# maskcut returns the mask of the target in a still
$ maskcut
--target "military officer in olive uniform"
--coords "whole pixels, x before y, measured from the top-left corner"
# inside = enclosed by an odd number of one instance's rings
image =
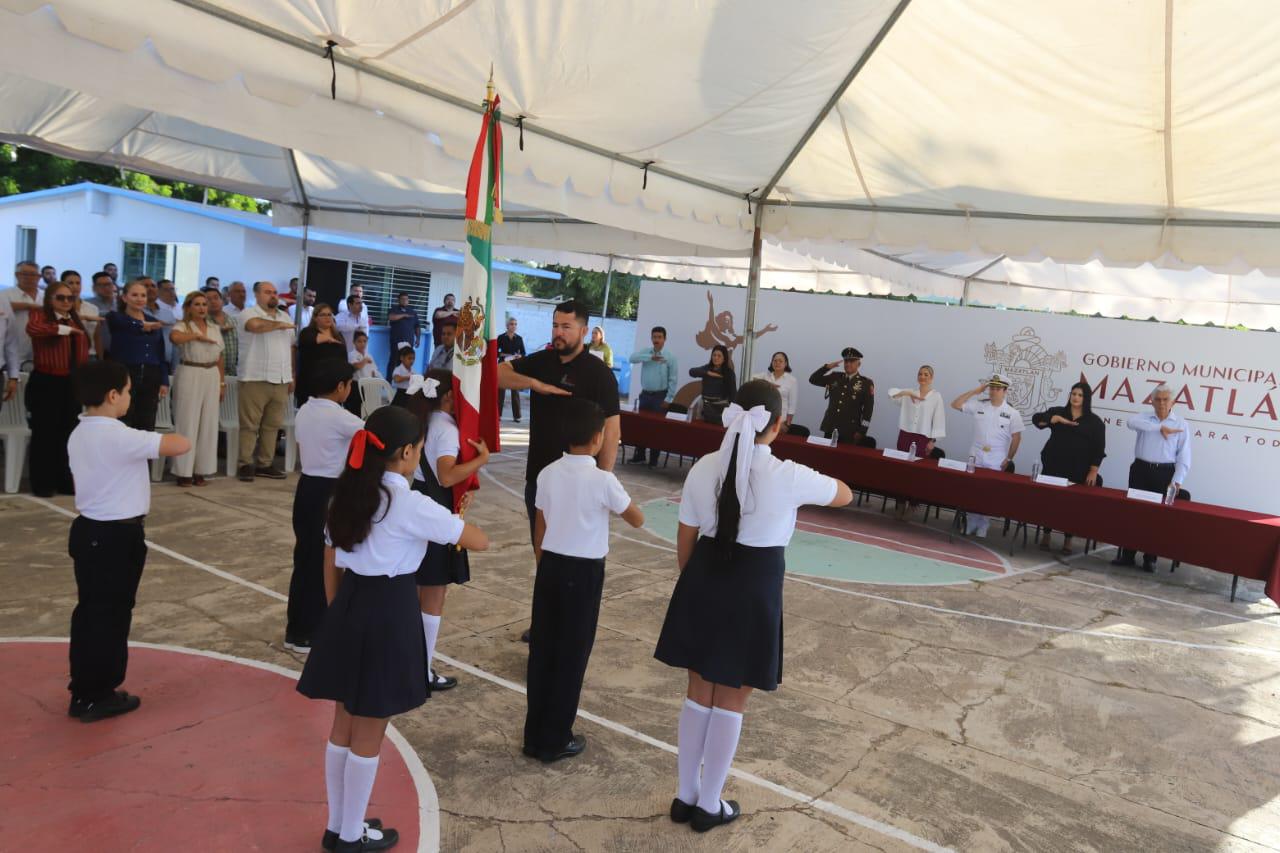
[[[874,409],[874,381],[858,373],[863,355],[854,347],[846,347],[842,352],[843,372],[830,372],[840,361],[829,362],[818,369],[808,378],[811,385],[825,388],[828,404],[821,426],[822,433],[829,438],[838,430],[838,441],[874,448],[877,442],[867,435]]]

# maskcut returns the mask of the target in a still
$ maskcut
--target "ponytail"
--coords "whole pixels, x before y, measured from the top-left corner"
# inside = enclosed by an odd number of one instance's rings
[[[772,428],[781,418],[782,407],[780,393],[774,385],[766,380],[757,379],[746,382],[736,391],[736,401],[726,409],[725,420],[727,431],[719,453],[729,453],[727,461],[722,457],[719,465],[724,473],[717,501],[716,553],[723,565],[731,561],[738,536],[743,508],[743,495],[750,495],[749,482],[739,484],[738,477],[743,476],[750,477],[749,466],[740,471],[740,453],[753,453],[755,440]],[[751,459],[742,460],[744,466],[748,466]],[[748,496],[747,504],[754,503]],[[728,367],[730,377],[732,368]]]
[[[730,562],[737,539],[741,514],[741,507],[736,486],[736,475],[738,448],[735,441],[731,453],[728,472],[720,490],[717,505],[717,529],[715,539],[717,554],[723,564]]]
[[[364,429],[358,432],[352,440],[346,464],[335,485],[327,517],[329,539],[335,548],[350,551],[367,539],[381,507],[383,518],[390,505],[391,492],[381,481],[389,462],[402,452],[404,447],[418,444],[423,439],[418,419],[400,407],[386,406],[371,414]]]

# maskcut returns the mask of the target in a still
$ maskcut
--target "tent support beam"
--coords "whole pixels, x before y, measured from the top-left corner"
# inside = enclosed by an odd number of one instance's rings
[[[847,74],[821,109],[769,181],[758,194],[757,200],[767,199],[810,139],[815,133],[889,33],[906,9],[911,0],[901,0],[897,5]]]
[[[602,310],[602,329],[606,319],[609,305],[609,297],[614,264],[614,257],[611,253],[608,257],[608,264],[604,292]]]
[[[758,204],[755,209],[752,248],[748,277],[748,290],[743,349],[743,358],[740,375],[744,380],[749,379],[754,350],[756,316],[759,296],[762,253],[762,226],[764,207]]]
[[[522,122],[523,131],[529,135],[538,136],[618,162],[681,182],[740,200],[743,194],[741,190],[736,190],[666,169],[661,166],[605,149],[533,124],[526,119]],[[482,102],[465,99],[431,87],[378,66],[370,64],[335,51],[332,60],[337,64],[425,96],[480,115],[485,114]],[[325,45],[312,42],[254,20],[205,0],[174,0],[180,5],[317,56],[321,55]],[[504,123],[516,128],[516,117],[504,115],[502,119]]]
[[[301,178],[294,149],[288,148],[286,152],[292,182],[302,204],[302,238],[299,265],[299,287],[295,297],[295,329],[300,332],[303,319],[304,292],[306,288],[307,261],[309,246],[309,223],[311,208],[304,183]]]
[[[1002,254],[964,278],[963,290],[960,302],[961,307],[969,305],[969,295],[970,285],[973,280],[1005,259],[1008,255]]]
[[[999,219],[1051,223],[1069,223],[1171,227],[1215,228],[1250,228],[1280,231],[1280,219],[1259,220],[1220,218],[1166,218],[1161,217],[1034,214],[1006,211],[990,211],[966,209],[898,207],[851,202],[833,202],[766,200],[759,203],[764,206],[804,209],[857,211],[881,214],[895,214],[983,219]]]

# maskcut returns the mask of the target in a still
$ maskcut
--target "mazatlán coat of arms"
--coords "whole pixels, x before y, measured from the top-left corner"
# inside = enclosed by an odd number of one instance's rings
[[[1062,351],[1051,354],[1042,344],[1032,327],[1024,327],[1002,348],[993,342],[985,345],[984,359],[994,371],[1003,374],[1010,382],[1007,399],[1012,406],[1025,415],[1040,411],[1059,401],[1062,389],[1054,386],[1054,374],[1067,366],[1067,359]]]
[[[455,349],[458,357],[465,366],[474,366],[482,361],[486,348],[484,332],[485,311],[482,303],[468,296],[459,313],[457,323],[457,333],[455,337]]]

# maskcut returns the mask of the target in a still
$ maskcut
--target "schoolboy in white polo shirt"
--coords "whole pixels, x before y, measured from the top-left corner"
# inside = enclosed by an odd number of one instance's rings
[[[595,458],[604,440],[605,415],[598,405],[584,397],[564,400],[562,416],[569,451],[538,473],[534,545],[538,565],[534,588],[527,681],[528,706],[524,734],[524,754],[547,763],[582,753],[586,740],[572,731],[584,678],[596,632],[608,546],[610,513],[618,513],[629,525],[639,528],[645,519],[614,474],[598,468]]]
[[[75,381],[80,403],[86,408],[68,442],[69,462],[75,484],[75,505],[80,514],[70,525],[69,553],[73,560],[78,599],[70,626],[70,715],[87,723],[136,710],[141,699],[118,689],[125,679],[132,611],[147,552],[143,523],[150,506],[151,489],[149,459],[178,456],[192,449],[187,437],[132,429],[119,420],[128,411],[131,399],[129,370],[121,363],[105,360],[85,363],[76,370]]]

